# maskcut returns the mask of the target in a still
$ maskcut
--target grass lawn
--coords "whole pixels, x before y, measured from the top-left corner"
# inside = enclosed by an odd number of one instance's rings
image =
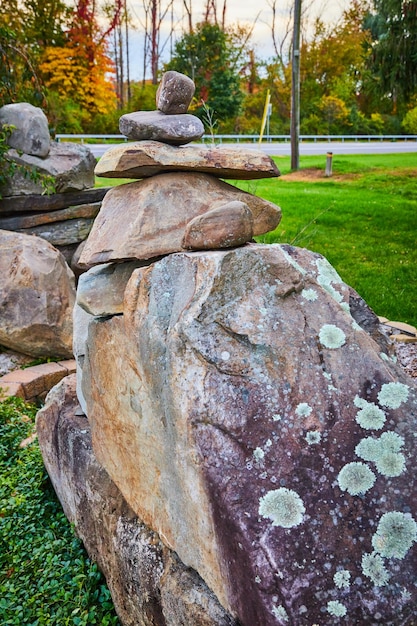
[[[301,157],[301,172],[290,174],[290,158],[274,158],[282,174],[282,178],[239,183],[239,186],[279,205],[282,209],[282,219],[277,229],[257,239],[267,243],[290,243],[323,254],[336,269],[344,281],[355,288],[377,314],[393,320],[417,324],[417,153],[388,155],[337,156],[333,158],[333,178],[324,178],[325,157]]]
[[[253,181],[229,181],[250,192],[276,203],[282,208],[283,218],[277,229],[257,240],[268,243],[290,243],[323,254],[336,269],[344,281],[355,288],[377,314],[393,321],[401,321],[417,325],[417,283],[416,276],[417,254],[417,153],[406,154],[333,156],[333,178],[324,178],[325,156],[300,157],[301,170],[297,173],[290,173],[290,157],[274,157],[282,174],[282,178]],[[110,186],[130,181],[114,179],[98,178],[97,185]]]

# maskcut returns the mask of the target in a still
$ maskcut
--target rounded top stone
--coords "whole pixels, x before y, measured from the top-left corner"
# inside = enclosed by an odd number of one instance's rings
[[[181,114],[187,112],[195,91],[195,85],[193,80],[185,75],[176,71],[169,71],[163,74],[156,96],[156,108],[166,114]]]
[[[50,148],[50,137],[47,117],[41,109],[28,103],[22,102],[20,103],[7,104],[0,108],[0,124],[7,124],[15,127],[11,135],[8,139],[8,143],[11,147],[21,151],[26,154],[43,158],[49,154]]]

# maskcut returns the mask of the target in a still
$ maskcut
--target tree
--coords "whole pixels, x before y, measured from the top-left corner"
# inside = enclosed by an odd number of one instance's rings
[[[107,53],[107,38],[119,22],[122,8],[121,0],[117,1],[109,24],[104,28],[99,26],[96,5],[94,0],[79,0],[72,15],[68,30],[64,34],[64,46],[48,46],[45,50],[39,67],[45,86],[51,91],[58,94],[61,104],[68,99],[79,106],[85,122],[90,121],[94,115],[107,113],[113,110],[116,104],[116,98],[113,85],[108,78],[109,73],[113,68],[111,61]]]
[[[173,56],[171,60],[166,66],[166,70],[176,70],[189,76],[194,80],[196,87],[196,99],[199,104],[203,101],[214,113],[220,124],[237,116],[240,110],[243,96],[240,86],[239,63],[245,63],[245,59],[240,54],[231,34],[225,31],[218,25],[206,22],[197,25],[193,33],[186,33],[176,42]],[[198,115],[202,116],[204,110],[200,107],[195,111]]]
[[[417,91],[417,0],[373,0],[374,11],[368,15],[366,23],[372,34],[372,42],[368,64],[373,78],[373,87],[380,97],[388,97],[392,104],[392,108],[394,112],[408,104],[411,98]]]

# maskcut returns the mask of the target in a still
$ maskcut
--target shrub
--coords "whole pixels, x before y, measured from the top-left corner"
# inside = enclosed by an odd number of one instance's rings
[[[40,626],[45,624],[60,626],[68,625],[83,626],[98,624],[102,626],[115,626],[119,624],[105,581],[95,564],[91,562],[64,515],[52,488],[45,470],[37,441],[23,447],[18,444],[33,433],[36,407],[13,397],[0,402],[0,624],[5,625],[23,625]]]

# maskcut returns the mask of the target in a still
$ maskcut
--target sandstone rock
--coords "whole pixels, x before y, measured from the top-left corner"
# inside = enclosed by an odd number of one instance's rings
[[[73,311],[73,351],[77,366],[76,393],[81,407],[84,414],[87,415],[87,407],[83,392],[83,371],[86,352],[88,345],[88,331],[90,323],[94,320],[94,316],[87,312],[81,307],[76,302]]]
[[[51,142],[49,154],[46,158],[42,158],[25,154],[21,155],[14,149],[9,150],[7,154],[8,158],[30,170],[38,172],[39,176],[35,177],[27,176],[17,171],[13,177],[2,189],[2,195],[7,196],[19,195],[42,194],[45,190],[42,182],[46,177],[48,187],[53,186],[55,192],[58,193],[78,191],[93,187],[95,182],[94,171],[96,160],[90,149],[83,144],[61,143]]]
[[[195,90],[195,85],[193,80],[185,75],[175,71],[168,71],[163,75],[156,94],[156,108],[166,114],[185,114],[187,111],[192,100]]]
[[[10,146],[27,154],[43,158],[49,154],[50,148],[50,137],[47,118],[43,110],[28,103],[15,103],[5,105],[0,108],[0,126],[3,124],[8,124],[16,127],[7,142]]]
[[[2,197],[0,200],[0,213],[2,216],[11,215],[18,213],[28,213],[32,211],[43,212],[53,211],[70,207],[101,202],[109,188],[92,188],[77,192],[56,193],[51,195],[36,195]]]
[[[173,145],[182,145],[198,139],[204,134],[204,127],[201,121],[195,116],[189,114],[177,115],[167,115],[159,111],[140,111],[120,116],[119,125],[120,132],[130,139],[137,140],[154,140]]]
[[[74,277],[61,254],[47,242],[41,238],[0,230],[0,247],[2,251],[0,258],[0,344],[22,353],[37,356],[72,357],[72,309],[75,299]]]
[[[95,169],[95,175],[112,178],[143,178],[170,171],[190,171],[210,174],[217,177],[233,179],[254,179],[280,176],[279,170],[272,159],[259,149],[245,149],[223,145],[214,147],[206,145],[172,146],[155,141],[141,141],[115,146],[109,149],[98,162]]]
[[[79,280],[77,291],[77,301],[78,305],[91,315],[98,317],[104,317],[123,313],[124,291],[134,269],[147,265],[147,262],[134,261],[120,264],[104,264],[92,268],[87,272],[83,273]]]
[[[233,250],[174,254],[133,273],[125,293],[124,314],[90,322],[83,371],[83,388],[96,458],[104,466],[136,514],[176,552],[183,563],[195,569],[241,626],[288,624],[329,626],[346,613],[346,624],[412,623],[417,599],[416,579],[417,518],[415,417],[417,409],[415,385],[349,314],[349,290],[326,261],[305,251],[300,253],[288,246],[247,245]]]
[[[112,595],[116,610],[124,626],[239,626],[224,610],[196,572],[185,566],[171,550],[164,546],[156,533],[145,525],[130,508],[117,488],[95,458],[91,446],[90,428],[87,419],[81,416],[74,392],[75,376],[69,376],[54,388],[48,396],[45,407],[38,413],[37,420],[38,437],[46,467],[68,518],[74,525],[91,558],[98,563],[105,576]]]
[[[235,223],[234,217],[229,221],[228,213],[229,203],[237,201],[247,205],[253,215],[253,234],[258,235],[274,229],[279,222],[281,214],[279,207],[258,197],[254,196],[215,178],[204,174],[171,173],[158,175],[141,181],[113,188],[105,197],[80,259],[80,265],[87,267],[101,263],[133,259],[147,259],[182,250],[184,237],[189,223],[195,218],[214,209],[223,210],[224,218],[225,246],[231,235],[229,228]],[[237,235],[241,238],[241,230]]]
[[[94,222],[94,218],[78,218],[57,222],[52,222],[28,228],[18,229],[18,232],[29,235],[35,235],[46,240],[54,246],[65,246],[82,242],[88,237]]]
[[[187,224],[182,244],[183,249],[205,250],[234,247],[242,245],[252,239],[253,235],[253,217],[249,208],[244,202],[236,201],[232,201],[220,207],[208,211],[202,215],[196,217]],[[225,213],[227,216],[227,221],[225,218]]]

